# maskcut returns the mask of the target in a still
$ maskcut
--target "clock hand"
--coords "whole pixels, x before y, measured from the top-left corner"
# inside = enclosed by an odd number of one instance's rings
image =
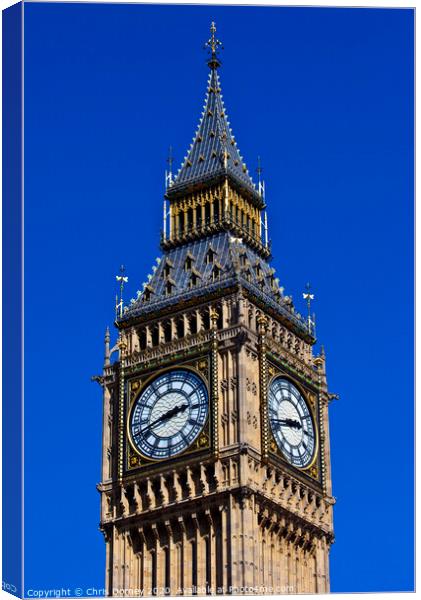
[[[272,419],[273,421],[278,422],[282,425],[284,425],[297,429],[302,429],[302,425],[296,420],[289,418],[285,418],[287,419]]]
[[[181,412],[183,412],[188,408],[188,404],[183,404],[185,405],[177,406],[169,410],[165,413],[164,413],[154,421],[146,426],[143,431],[145,431],[150,428],[161,422],[169,419]]]

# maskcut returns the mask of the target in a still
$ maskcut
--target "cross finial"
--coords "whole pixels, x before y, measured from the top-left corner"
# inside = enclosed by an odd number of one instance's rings
[[[209,49],[211,56],[208,62],[208,64],[211,69],[215,69],[219,67],[221,63],[218,57],[219,50],[223,48],[221,41],[216,38],[216,27],[215,22],[212,21],[210,29],[211,35],[208,41],[206,42],[205,46]]]
[[[310,293],[311,291],[311,287],[309,281],[306,285],[306,291],[307,292],[303,293],[303,297],[306,301],[307,299],[308,319],[308,328],[310,332],[311,332],[314,325],[314,318],[312,321],[311,314],[311,301],[314,300],[314,294]]]

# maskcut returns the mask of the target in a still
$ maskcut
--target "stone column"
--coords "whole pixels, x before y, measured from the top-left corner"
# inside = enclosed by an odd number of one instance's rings
[[[146,342],[146,346],[147,348],[151,348],[152,346],[152,336],[149,324],[145,326]]]
[[[198,333],[203,330],[203,322],[201,312],[198,308],[196,311],[197,333]]]
[[[159,343],[164,343],[165,341],[164,329],[163,324],[160,320],[158,323],[158,335]]]
[[[254,548],[257,535],[257,522],[255,522],[254,505],[254,501],[253,496],[249,498],[244,498],[242,502],[241,511],[242,550],[243,568],[243,584],[245,587],[252,588],[256,585],[255,572],[255,558]]]
[[[105,596],[112,596],[113,578],[113,545],[114,525],[112,527],[111,533],[108,529],[104,534],[106,546],[106,563],[105,586]]]
[[[222,318],[222,327],[225,328],[229,327],[229,318],[227,302],[226,300],[222,300],[221,302]]]
[[[203,229],[205,225],[205,202],[203,198],[201,198],[201,203],[200,201],[201,207],[201,229]]]
[[[220,507],[221,521],[221,560],[222,572],[221,581],[223,588],[223,594],[230,594],[230,590],[232,583],[232,565],[231,536],[231,513],[229,505]]]
[[[184,569],[183,586],[185,595],[192,595],[193,577],[193,555],[192,540],[188,537],[186,524],[183,519],[182,525],[183,547],[183,561]]]
[[[142,565],[143,569],[142,576],[142,586],[144,591],[144,595],[146,596],[151,594],[152,582],[152,555],[150,549],[147,545],[146,538],[143,530],[141,530],[142,546]]]
[[[184,335],[186,336],[190,334],[190,323],[188,317],[189,316],[185,313],[183,314],[184,330]]]
[[[185,236],[188,232],[188,210],[186,205],[184,205],[182,210],[184,214],[184,228],[183,233]]]
[[[197,204],[197,200],[193,200],[192,205],[191,207],[193,212],[192,227],[194,232],[196,231],[197,221],[196,208]]]
[[[163,546],[162,541],[157,544],[157,595],[161,596],[164,595],[166,582],[165,580],[166,570],[166,552],[167,548]]]
[[[172,316],[170,319],[171,342],[172,341],[173,341],[177,338],[176,329],[176,325],[175,320]]]
[[[209,203],[210,205],[210,222],[212,226],[214,223],[214,206],[213,201],[211,198]]]

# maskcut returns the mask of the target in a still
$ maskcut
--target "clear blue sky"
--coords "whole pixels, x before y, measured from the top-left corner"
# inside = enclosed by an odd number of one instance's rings
[[[134,296],[158,255],[165,162],[168,146],[172,143],[178,166],[193,136],[202,107],[207,76],[204,48],[212,18],[225,47],[221,76],[224,98],[233,129],[250,171],[255,168],[257,155],[262,156],[275,268],[286,293],[292,294],[299,310],[305,310],[300,296],[308,279],[314,287],[319,343],[325,344],[330,388],[342,398],[330,406],[336,540],[331,553],[332,591],[412,590],[413,580],[413,14],[411,10],[58,4],[28,4],[25,9],[26,311],[26,587],[101,587],[104,579],[104,542],[98,530],[101,426],[101,392],[89,378],[102,370],[104,328],[113,322],[116,271],[125,262],[129,276],[128,297]]]

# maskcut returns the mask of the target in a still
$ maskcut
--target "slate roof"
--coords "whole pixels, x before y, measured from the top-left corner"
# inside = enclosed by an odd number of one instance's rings
[[[258,200],[260,197],[240,153],[229,123],[222,97],[220,80],[216,66],[212,67],[209,75],[207,91],[203,110],[199,124],[188,152],[175,178],[173,183],[167,191],[168,197],[184,190],[192,185],[215,179],[226,174],[242,187],[248,189]],[[225,159],[225,149],[227,154]]]
[[[137,317],[153,313],[177,302],[208,295],[214,291],[230,287],[238,282],[266,304],[289,319],[299,330],[307,332],[307,325],[304,319],[292,309],[292,300],[284,295],[275,276],[275,271],[271,266],[239,238],[233,238],[229,232],[222,232],[201,240],[192,242],[165,252],[153,270],[153,274],[149,276],[143,290],[125,309],[121,322]],[[207,258],[209,252],[213,253],[213,261],[209,262]],[[213,277],[213,272],[216,268],[220,272]],[[192,278],[196,280],[194,285],[189,285]],[[167,290],[168,282],[171,289]]]

